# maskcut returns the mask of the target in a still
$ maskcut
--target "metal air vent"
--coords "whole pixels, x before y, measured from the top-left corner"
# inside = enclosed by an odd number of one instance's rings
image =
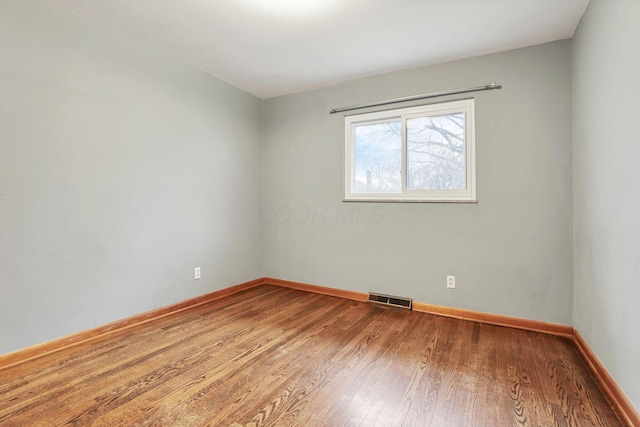
[[[411,310],[412,308],[412,299],[403,297],[386,295],[382,294],[374,293],[370,292],[368,295],[368,302],[372,302],[374,303],[397,307],[404,308]]]

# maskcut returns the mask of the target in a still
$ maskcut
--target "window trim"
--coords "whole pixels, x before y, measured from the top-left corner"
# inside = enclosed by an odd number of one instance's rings
[[[477,203],[476,194],[475,134],[475,103],[473,98],[463,100],[449,101],[407,108],[395,109],[345,116],[344,202],[430,202],[453,203]],[[447,114],[461,112],[465,113],[465,190],[407,190],[407,160],[406,121],[412,118]],[[390,121],[396,119],[401,121],[402,131],[401,192],[355,192],[351,191],[353,185],[355,158],[355,126],[363,124]]]

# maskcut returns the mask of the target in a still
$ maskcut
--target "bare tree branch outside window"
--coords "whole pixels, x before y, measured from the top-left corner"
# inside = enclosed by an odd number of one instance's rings
[[[465,117],[463,112],[442,115],[412,118],[406,120],[407,162],[407,190],[445,190],[465,188]],[[355,140],[355,183],[357,191],[386,192],[397,192],[401,190],[402,150],[402,121],[391,121],[382,123],[361,125],[356,127]]]

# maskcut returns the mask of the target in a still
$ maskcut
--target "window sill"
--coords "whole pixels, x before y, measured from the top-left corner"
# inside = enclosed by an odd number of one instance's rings
[[[443,204],[441,203],[450,204],[477,204],[479,200],[427,200],[405,199],[343,199],[343,203],[436,203]]]

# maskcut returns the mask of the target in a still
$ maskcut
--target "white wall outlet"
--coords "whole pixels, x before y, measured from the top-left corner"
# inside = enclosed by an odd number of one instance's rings
[[[196,267],[195,269],[194,267],[194,279],[196,279],[196,280],[201,278],[201,269],[200,267]]]
[[[455,276],[447,276],[447,283],[446,281],[447,288],[451,288],[451,289],[455,288]]]

